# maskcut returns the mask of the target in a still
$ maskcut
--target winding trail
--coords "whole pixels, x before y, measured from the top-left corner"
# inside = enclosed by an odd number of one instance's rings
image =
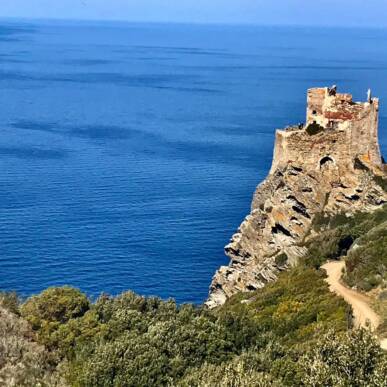
[[[352,306],[355,322],[355,326],[370,327],[373,332],[380,325],[380,318],[370,306],[371,302],[371,299],[360,293],[346,287],[341,282],[342,271],[345,266],[345,261],[329,261],[321,267],[326,270],[328,278],[326,280],[329,285],[330,291],[335,293],[344,298],[345,301]],[[381,339],[381,347],[387,350],[387,339]]]

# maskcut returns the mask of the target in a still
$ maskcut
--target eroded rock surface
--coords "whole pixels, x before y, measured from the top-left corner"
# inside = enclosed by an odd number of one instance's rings
[[[323,213],[330,215],[341,213],[349,214],[359,211],[370,211],[387,202],[387,195],[380,184],[380,179],[384,178],[385,171],[378,144],[378,121],[379,99],[370,98],[364,103],[353,103],[351,94],[341,94],[336,92],[336,88],[318,88],[308,90],[307,124],[277,131],[272,168],[267,178],[258,186],[254,196],[250,213],[245,219],[224,250],[231,260],[229,265],[220,268],[216,273],[211,284],[207,306],[214,307],[223,304],[227,298],[240,291],[252,291],[262,287],[268,282],[276,280],[279,271],[297,263],[297,259],[303,255],[302,241],[309,234],[314,217]]]

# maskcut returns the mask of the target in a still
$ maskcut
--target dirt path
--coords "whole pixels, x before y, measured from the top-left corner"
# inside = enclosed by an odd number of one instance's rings
[[[346,287],[340,282],[342,274],[342,270],[345,266],[344,261],[331,261],[323,265],[322,268],[326,270],[328,277],[326,280],[328,282],[330,290],[335,293],[344,298],[344,300],[352,306],[355,322],[355,326],[360,326],[365,327],[370,326],[371,330],[375,330],[380,323],[380,318],[370,306],[371,300],[366,296]],[[387,350],[387,339],[383,339],[381,342],[381,347]]]

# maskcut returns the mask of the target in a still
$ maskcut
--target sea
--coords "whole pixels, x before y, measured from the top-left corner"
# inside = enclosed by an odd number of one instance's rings
[[[174,298],[179,303],[201,303],[206,299],[212,276],[217,268],[229,262],[222,249],[249,211],[254,189],[267,175],[271,164],[275,129],[305,121],[306,90],[311,87],[338,85],[339,90],[352,93],[357,100],[365,100],[367,89],[380,98],[380,141],[383,152],[387,156],[387,30],[269,26],[158,24],[0,19],[0,290],[15,291],[25,298],[51,286],[70,285],[79,288],[94,299],[102,293],[115,295],[128,290],[165,299]]]

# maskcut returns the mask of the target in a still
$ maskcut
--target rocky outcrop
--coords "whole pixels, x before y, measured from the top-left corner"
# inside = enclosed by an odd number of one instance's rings
[[[303,255],[302,242],[310,232],[312,223],[316,215],[344,213],[348,214],[365,210],[370,211],[387,202],[387,194],[379,183],[385,174],[378,142],[378,117],[379,103],[378,99],[369,97],[367,103],[353,102],[351,95],[338,93],[335,87],[312,89],[308,90],[307,124],[277,131],[272,168],[267,178],[258,186],[253,199],[251,211],[225,248],[225,252],[231,259],[229,266],[221,267],[215,275],[211,284],[207,306],[214,307],[223,304],[227,298],[240,291],[251,291],[263,287],[267,282],[276,280],[278,273],[290,266],[296,264],[299,257]]]

